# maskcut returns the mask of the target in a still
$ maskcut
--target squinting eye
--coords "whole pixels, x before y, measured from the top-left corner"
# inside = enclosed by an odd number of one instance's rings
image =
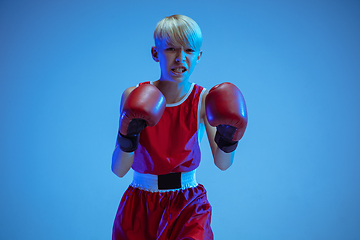
[[[165,50],[173,51],[176,49],[174,48],[170,48],[172,47],[168,48]]]
[[[196,51],[192,49],[188,49],[185,51],[190,52],[194,52]]]

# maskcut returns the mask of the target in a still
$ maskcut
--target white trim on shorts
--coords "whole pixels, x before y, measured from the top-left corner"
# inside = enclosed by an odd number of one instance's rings
[[[158,188],[158,175],[148,174],[141,173],[134,171],[132,183],[129,185],[135,188],[138,188],[142,190],[153,192],[167,192],[172,191],[183,190],[189,188],[193,188],[198,186],[198,184],[196,180],[196,170],[191,170],[193,171],[186,172],[182,172],[181,175],[181,188],[172,189],[160,190]]]

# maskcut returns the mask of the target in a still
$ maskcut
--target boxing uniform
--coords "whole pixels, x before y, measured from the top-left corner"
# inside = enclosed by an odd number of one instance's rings
[[[205,188],[196,182],[195,170],[199,165],[201,156],[199,143],[204,131],[204,124],[200,118],[201,100],[205,89],[193,82],[190,89],[180,102],[172,104],[166,104],[166,108],[159,122],[153,127],[146,127],[141,133],[138,147],[135,151],[132,167],[134,171],[133,181],[123,195],[115,219],[113,229],[113,240],[134,239],[138,240],[145,239],[169,240],[184,239],[213,239],[213,234],[210,226],[211,218],[211,206],[207,199]],[[147,84],[153,84],[150,82],[145,82],[138,85]]]

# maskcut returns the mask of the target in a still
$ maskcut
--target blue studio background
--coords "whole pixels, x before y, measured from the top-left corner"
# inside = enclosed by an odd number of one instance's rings
[[[159,79],[159,65],[151,59],[150,49],[153,44],[152,34],[157,22],[166,16],[178,13],[188,15],[198,22],[203,32],[203,58],[194,71],[191,80],[209,89],[216,84],[226,81],[234,82],[242,91],[247,103],[249,119],[248,129],[238,148],[233,166],[225,172],[218,170],[213,163],[206,137],[202,143],[202,162],[198,170],[198,181],[205,185],[213,210],[212,226],[216,239],[281,239],[325,239],[329,240],[360,239],[360,133],[359,129],[360,117],[360,2],[351,0],[333,1],[322,0],[288,1],[245,0],[235,1],[122,1],[118,0],[96,1],[50,1],[0,0],[0,7],[0,211],[0,239],[53,239],[110,239],[113,220],[121,197],[131,180],[132,173],[121,179],[111,172],[111,157],[117,133],[120,97],[123,90],[142,81]]]

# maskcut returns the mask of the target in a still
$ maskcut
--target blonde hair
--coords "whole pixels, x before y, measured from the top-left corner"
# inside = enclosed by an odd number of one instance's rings
[[[154,32],[155,45],[158,46],[163,39],[168,43],[178,45],[182,45],[189,46],[196,50],[200,50],[202,43],[202,35],[201,30],[197,23],[192,19],[186,16],[182,15],[172,15],[165,18],[158,23]]]

